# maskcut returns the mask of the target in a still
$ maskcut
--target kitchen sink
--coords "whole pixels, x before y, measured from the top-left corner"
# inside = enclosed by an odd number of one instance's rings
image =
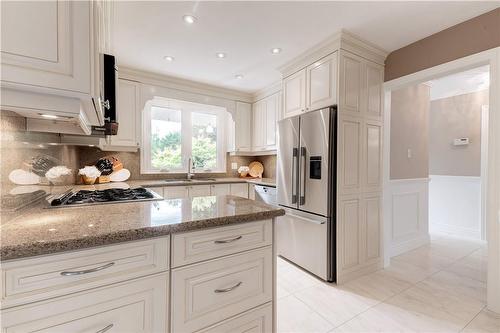
[[[214,178],[200,178],[198,179],[167,179],[163,181],[168,182],[178,182],[176,183],[183,182],[189,183],[194,182],[207,182],[216,181],[216,179]]]

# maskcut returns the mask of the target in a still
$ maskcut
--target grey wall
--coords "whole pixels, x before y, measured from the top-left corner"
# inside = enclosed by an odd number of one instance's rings
[[[429,147],[429,173],[435,175],[472,176],[480,176],[480,169],[481,147],[480,141],[481,137],[481,109],[482,105],[488,105],[488,89],[484,91],[460,95],[431,101],[430,107],[429,124],[429,136],[431,144]],[[471,143],[466,146],[456,146],[452,145],[453,139],[462,137],[469,137]]]
[[[398,179],[427,178],[429,173],[428,168],[428,121],[430,102],[430,86],[421,84],[393,91],[391,95],[391,118],[390,131],[391,135],[390,168],[390,179]],[[408,149],[411,149],[411,158],[408,158]]]

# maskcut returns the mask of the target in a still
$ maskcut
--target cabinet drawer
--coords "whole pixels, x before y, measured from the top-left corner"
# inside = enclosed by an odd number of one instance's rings
[[[167,270],[169,266],[169,236],[152,240],[133,242],[118,245],[92,249],[8,262],[2,265],[2,276],[4,280],[4,285],[2,289],[2,308],[62,295],[74,292],[97,287]]]
[[[272,220],[264,220],[255,222],[211,229],[180,234],[174,234],[172,238],[172,267],[177,267],[188,264],[214,258],[272,244]]]
[[[2,332],[6,333],[29,332],[57,333],[80,332],[134,333],[143,332],[166,332],[168,327],[167,318],[167,309],[168,273],[164,273],[152,277],[144,278],[110,287],[106,287],[62,297],[2,311]]]
[[[199,332],[200,333],[261,333],[272,332],[272,304],[268,304],[263,306],[246,312],[242,314],[212,326]]]
[[[172,270],[171,306],[172,310],[172,332],[193,332],[211,325],[255,307],[268,302],[272,300],[272,250],[269,246],[256,250],[249,251],[244,253]]]

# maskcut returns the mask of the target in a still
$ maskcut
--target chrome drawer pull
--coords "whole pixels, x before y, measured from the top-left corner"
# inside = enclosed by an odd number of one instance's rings
[[[230,243],[238,240],[242,238],[241,234],[240,236],[238,236],[234,238],[222,240],[215,240],[214,243],[217,244],[221,244]]]
[[[85,270],[79,271],[64,271],[60,273],[63,276],[70,276],[86,274],[96,272],[110,267],[114,265],[115,264],[114,262],[110,262],[110,263],[97,267]]]
[[[109,325],[98,331],[95,333],[103,333],[108,331],[114,326],[113,324],[109,324]]]
[[[237,288],[243,284],[243,282],[239,281],[241,282],[239,282],[233,286],[223,289],[217,289],[213,291],[216,293],[222,293],[229,292]]]

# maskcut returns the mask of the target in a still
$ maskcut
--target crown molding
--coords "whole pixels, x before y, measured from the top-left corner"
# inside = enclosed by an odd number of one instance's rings
[[[207,84],[171,76],[135,69],[123,66],[119,66],[118,73],[119,78],[157,86],[189,92],[208,96],[221,98],[236,101],[251,103],[254,99],[253,94],[231,89],[219,87]]]
[[[253,94],[253,103],[275,94],[281,92],[282,88],[282,80],[279,80],[271,85],[259,90]]]
[[[328,55],[334,52],[342,49],[353,53],[383,66],[388,53],[387,51],[345,30],[341,30],[301,54],[282,66],[278,67],[278,69],[282,74],[284,78],[302,69]]]

